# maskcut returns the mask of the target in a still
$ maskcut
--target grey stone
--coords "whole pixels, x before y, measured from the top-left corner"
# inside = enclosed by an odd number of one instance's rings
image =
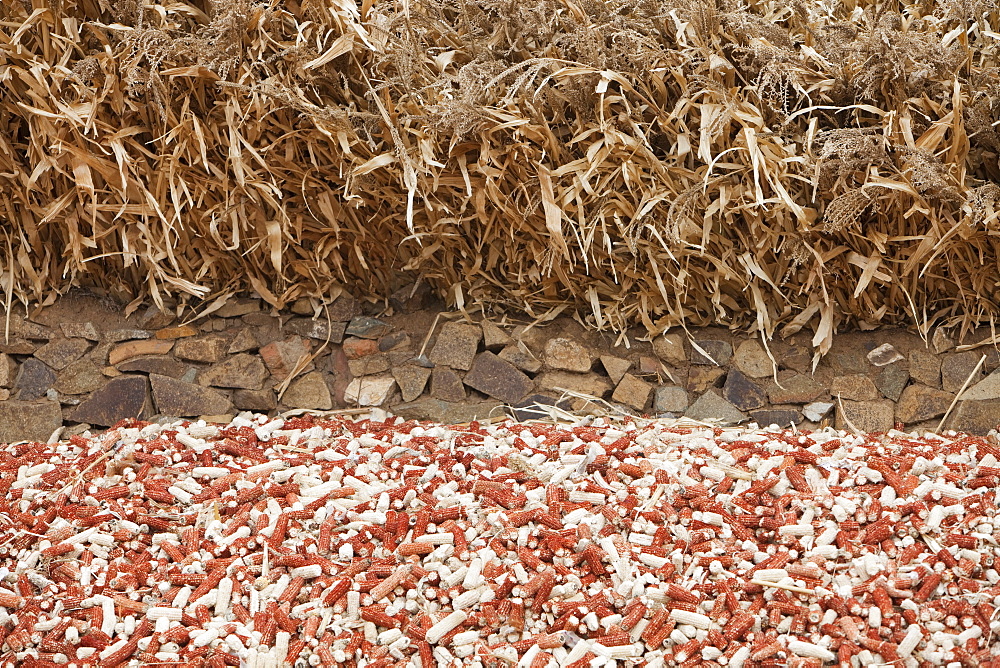
[[[100,340],[100,335],[92,322],[85,322],[81,323],[71,322],[65,322],[60,324],[60,328],[66,338],[81,338],[95,342]]]
[[[617,385],[622,379],[631,367],[632,363],[628,360],[609,355],[604,355],[600,357],[602,365],[613,383]]]
[[[227,350],[227,354],[233,354],[251,351],[259,347],[257,339],[249,329],[243,328],[236,335],[232,340]]]
[[[15,381],[17,370],[17,365],[14,359],[5,353],[0,353],[0,388],[8,388],[12,386]]]
[[[454,369],[467,370],[471,369],[482,333],[481,327],[460,323],[450,322],[443,325],[433,348],[430,353],[429,358],[433,364],[447,366]]]
[[[290,408],[295,408],[321,410],[328,410],[332,408],[332,398],[323,374],[317,371],[312,371],[292,381],[282,396],[281,400],[284,405]]]
[[[758,424],[763,427],[769,426],[773,424],[786,428],[791,424],[800,424],[803,420],[803,414],[798,410],[787,408],[785,409],[773,408],[756,410],[750,412],[750,418]]]
[[[946,428],[966,432],[970,434],[984,436],[991,430],[1000,427],[1000,399],[978,401],[960,401],[953,412],[949,417],[945,425]]]
[[[482,420],[495,416],[503,416],[503,404],[495,401],[452,403],[429,397],[424,397],[415,401],[396,405],[392,409],[393,413],[408,420],[418,420],[438,422],[444,424],[462,424],[477,420]]]
[[[416,399],[422,394],[431,375],[431,370],[417,366],[399,366],[392,369],[392,374],[396,381],[400,389],[403,401],[410,402]]]
[[[259,412],[268,412],[276,409],[277,404],[274,391],[270,389],[262,389],[260,390],[236,390],[233,394],[233,403],[235,407],[240,410],[247,410]]]
[[[653,389],[652,385],[630,374],[625,374],[621,381],[619,382],[612,395],[612,400],[638,411],[644,410],[648,402]]]
[[[220,318],[230,318],[243,316],[251,313],[255,313],[261,311],[261,303],[259,299],[235,299],[227,302],[214,312],[213,315]]]
[[[118,343],[124,341],[149,339],[153,336],[152,332],[142,329],[116,329],[104,333],[103,340],[109,342]]]
[[[679,334],[665,334],[655,337],[652,344],[654,353],[656,356],[673,366],[679,366],[687,361],[687,357],[684,345],[684,338]]]
[[[227,338],[216,334],[212,334],[204,337],[190,338],[177,341],[174,348],[174,355],[180,359],[206,363],[215,363],[223,359],[230,344]]]
[[[814,402],[805,406],[802,410],[805,418],[813,422],[818,422],[826,416],[834,407],[834,403],[830,402]]]
[[[37,323],[25,320],[22,324],[19,334],[21,338],[32,340],[48,340],[56,336],[55,332],[50,328]]]
[[[168,376],[174,378],[179,378],[186,373],[190,366],[184,363],[180,362],[169,356],[151,356],[132,359],[121,363],[116,366],[117,370],[124,372],[138,372]]]
[[[150,374],[149,378],[152,388],[153,397],[158,413],[183,417],[203,415],[220,415],[228,413],[232,408],[230,400],[221,392],[195,384],[156,374]]]
[[[992,373],[984,379],[968,388],[961,396],[961,400],[967,400],[982,401],[987,400],[1000,399],[1000,369]]]
[[[835,426],[839,429],[848,429],[848,420],[860,431],[864,433],[871,433],[875,432],[884,433],[893,428],[894,422],[894,403],[887,400],[861,402],[849,401],[842,401],[842,409],[838,405]]]
[[[536,380],[540,389],[556,392],[567,390],[599,398],[603,398],[613,387],[609,381],[602,377],[590,374],[579,374],[563,371],[551,371],[543,374]]]
[[[684,415],[694,420],[709,421],[725,426],[738,424],[746,420],[746,415],[731,403],[723,398],[714,390],[708,390],[703,394],[690,406],[685,410]]]
[[[387,323],[379,319],[367,316],[357,316],[351,319],[345,331],[346,335],[354,336],[367,339],[377,339],[391,331],[391,326]]]
[[[56,374],[46,365],[37,359],[29,358],[20,365],[14,384],[14,397],[20,400],[31,401],[45,396],[46,391],[56,383]]]
[[[900,361],[904,359],[903,355],[896,350],[891,344],[885,343],[875,348],[867,354],[867,358],[870,363],[876,366],[881,367]]]
[[[104,384],[105,378],[99,366],[91,361],[85,359],[74,362],[59,373],[54,387],[60,394],[71,395],[81,395],[95,391]]]
[[[516,343],[504,348],[498,355],[499,358],[512,364],[520,369],[529,373],[537,373],[542,367],[542,362],[532,355],[525,345]]]
[[[70,414],[70,419],[79,422],[86,422],[94,425],[111,426],[123,419],[145,417],[148,413],[148,384],[145,377],[123,375],[110,380],[102,387],[96,390]]]
[[[203,371],[198,378],[199,383],[203,385],[227,388],[257,390],[261,389],[268,375],[268,371],[259,357],[241,352]]]
[[[745,411],[759,408],[767,404],[767,396],[764,390],[757,384],[750,380],[738,369],[730,369],[723,387],[723,397],[739,409]]]
[[[912,350],[909,355],[909,375],[917,382],[932,387],[940,387],[941,377],[941,359],[935,355],[922,350]]]
[[[360,378],[356,378],[347,385],[344,396],[345,401],[353,405],[364,406],[380,406],[386,401],[395,385],[395,379],[390,375],[382,376],[367,376]]]
[[[171,325],[176,319],[176,314],[168,310],[162,310],[154,304],[149,306],[140,318],[139,323],[144,329],[151,330],[157,330]]]
[[[953,339],[950,338],[942,327],[937,327],[933,333],[931,343],[936,353],[943,353],[955,347],[955,343]]]
[[[447,367],[439,366],[433,369],[431,380],[431,394],[435,398],[450,402],[456,402],[465,401],[467,394],[462,379],[455,371]]]
[[[327,322],[325,318],[320,319],[302,318],[296,318],[287,322],[284,327],[289,332],[305,337],[333,343],[342,343],[347,326],[342,322]]]
[[[732,346],[729,342],[718,340],[696,340],[694,343],[705,351],[711,358],[706,357],[692,345],[692,363],[699,365],[711,365],[724,366],[728,364],[733,354],[733,350]]]
[[[483,341],[485,349],[492,351],[496,351],[512,343],[512,338],[497,325],[491,321],[487,320],[483,320],[480,324],[483,334]]]
[[[506,403],[514,404],[530,393],[533,387],[532,380],[510,363],[487,351],[476,356],[471,368],[464,378],[464,383],[470,387]]]
[[[551,416],[550,410],[545,407],[551,407],[563,411],[573,410],[571,402],[540,394],[533,394],[514,405],[508,411],[514,419],[521,422],[536,419],[545,419]]]
[[[846,400],[859,401],[871,401],[879,398],[879,393],[874,383],[868,376],[860,374],[851,374],[853,375],[838,376],[834,378],[830,390],[830,394]]]
[[[376,353],[356,359],[348,359],[348,366],[352,376],[356,377],[373,375],[382,373],[389,370],[390,366],[388,355],[384,353]]]
[[[812,367],[813,356],[807,349],[793,345],[790,350],[785,354],[781,355],[778,359],[779,368],[792,370],[802,374],[808,374]]]
[[[653,408],[655,413],[662,413],[667,412],[679,414],[683,412],[689,405],[688,393],[684,388],[676,386],[665,386],[656,388],[654,398],[654,403]]]
[[[545,363],[549,368],[583,373],[589,372],[593,362],[592,356],[587,348],[575,341],[565,338],[554,338],[547,342],[544,349]]]
[[[897,401],[906,386],[910,376],[909,372],[905,366],[901,363],[895,363],[886,366],[879,370],[875,377],[874,381],[877,388],[881,395],[890,400]]]
[[[63,418],[61,409],[58,403],[49,401],[36,402],[10,400],[0,402],[0,443],[11,443],[24,440],[45,443],[55,430],[62,426]]]
[[[712,366],[692,366],[688,371],[687,381],[686,386],[689,391],[699,396],[708,389],[720,387],[724,382],[726,372],[723,368]]]
[[[733,361],[737,368],[749,378],[764,378],[773,375],[773,364],[765,349],[759,341],[752,339],[740,343],[734,352]]]
[[[942,387],[945,391],[957,393],[970,376],[969,389],[973,388],[983,377],[981,370],[975,370],[981,355],[975,351],[967,351],[946,355],[942,360],[941,369]]]
[[[825,388],[819,383],[810,377],[802,374],[794,374],[781,380],[781,387],[772,380],[767,381],[766,389],[771,404],[806,404],[825,394]]]
[[[33,355],[52,369],[60,370],[65,368],[85,354],[90,347],[89,343],[82,339],[55,339],[38,348]]]
[[[916,384],[908,387],[903,391],[896,405],[896,419],[906,424],[911,424],[943,416],[954,399],[955,395],[938,389]]]

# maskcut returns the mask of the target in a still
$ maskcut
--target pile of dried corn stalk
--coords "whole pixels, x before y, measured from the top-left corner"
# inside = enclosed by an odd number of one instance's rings
[[[123,299],[210,298],[253,289],[277,306],[304,295],[328,300],[346,287],[360,295],[386,296],[405,272],[420,273],[454,305],[525,309],[536,317],[569,307],[591,326],[619,329],[638,323],[655,333],[671,326],[720,322],[772,334],[809,329],[821,354],[840,326],[898,323],[970,327],[992,320],[998,310],[996,220],[999,138],[998,14],[992,0],[904,4],[852,0],[821,2],[486,0],[455,1],[254,0],[20,0],[0,7],[0,262],[6,302],[45,302],[75,285],[93,285]]]

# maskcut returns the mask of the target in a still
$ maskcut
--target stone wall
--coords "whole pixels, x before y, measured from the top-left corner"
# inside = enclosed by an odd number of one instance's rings
[[[580,394],[600,397],[630,413],[798,426],[807,429],[827,424],[883,432],[897,425],[934,429],[968,379],[968,388],[950,414],[946,427],[983,434],[1000,422],[1000,360],[992,345],[960,350],[940,331],[928,342],[899,330],[843,334],[813,373],[811,348],[805,336],[770,342],[767,351],[758,340],[715,329],[669,334],[651,342],[585,330],[568,318],[541,326],[485,321],[473,324],[452,314],[397,306],[395,315],[380,318],[364,313],[360,304],[344,296],[314,318],[310,304],[298,302],[289,313],[273,314],[258,300],[237,300],[187,325],[154,308],[126,317],[119,308],[88,297],[68,298],[30,317],[12,312],[9,338],[0,344],[0,441],[47,438],[60,425],[69,433],[109,426],[123,418],[199,417],[222,420],[241,410],[274,413],[296,408],[324,410],[380,404],[407,418],[460,422],[513,410],[520,419],[533,417],[531,405],[548,403],[574,410],[589,410]]]

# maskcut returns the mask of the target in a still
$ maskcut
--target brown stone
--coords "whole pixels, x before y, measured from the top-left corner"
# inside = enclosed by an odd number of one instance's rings
[[[149,306],[146,310],[140,317],[139,324],[146,329],[155,330],[166,327],[173,323],[176,319],[176,314],[168,310],[162,310],[154,304]]]
[[[295,300],[290,307],[291,312],[300,315],[311,315],[315,312],[314,301],[312,298],[304,297]]]
[[[343,294],[326,307],[326,314],[332,321],[345,322],[349,321],[361,313],[360,304],[351,295]]]
[[[198,378],[199,384],[204,385],[227,388],[258,390],[262,388],[268,372],[264,364],[257,356],[243,353],[233,356],[203,371]]]
[[[938,389],[918,384],[914,384],[904,389],[896,406],[896,420],[906,424],[910,424],[943,416],[954,399],[955,395]]]
[[[779,364],[779,368],[792,370],[802,374],[808,374],[812,367],[813,355],[806,349],[794,345],[786,354],[776,358]]]
[[[512,343],[512,338],[497,325],[491,321],[487,320],[483,320],[480,324],[483,332],[483,338],[484,346],[487,350],[496,351]]]
[[[36,402],[10,400],[0,402],[0,443],[11,443],[25,440],[29,441],[45,443],[49,438],[63,423],[62,411],[58,402],[48,401]]]
[[[261,310],[261,303],[259,299],[235,299],[227,302],[213,313],[216,317],[223,318],[229,318],[238,317],[257,312]]]
[[[503,416],[503,405],[495,400],[476,403],[452,403],[429,397],[424,397],[414,401],[396,405],[392,409],[393,413],[407,420],[426,420],[444,424],[462,424],[477,420],[482,420],[497,416]]]
[[[10,343],[4,343],[3,337],[0,335],[0,353],[11,355],[31,355],[40,346],[27,340],[14,339],[12,336]]]
[[[655,355],[669,364],[673,366],[678,366],[686,362],[687,358],[684,345],[684,338],[679,334],[665,334],[655,337],[652,343],[653,350]]]
[[[763,388],[749,379],[738,369],[730,369],[727,375],[722,396],[728,401],[742,411],[746,411],[759,408],[767,403],[767,396]]]
[[[559,393],[566,390],[601,398],[613,389],[608,379],[591,374],[580,374],[563,371],[551,371],[543,374],[537,379],[538,386],[542,389]]]
[[[343,342],[343,350],[348,360],[353,360],[362,358],[366,356],[375,354],[379,352],[377,341],[369,339],[363,339],[355,337],[348,337]]]
[[[544,352],[546,364],[549,368],[584,373],[589,372],[593,361],[589,350],[584,346],[570,339],[564,338],[553,338],[546,343]]]
[[[881,367],[900,361],[904,359],[903,355],[896,350],[891,344],[885,343],[870,351],[866,356],[868,361],[874,366]]]
[[[711,365],[724,366],[728,364],[733,354],[733,349],[731,344],[725,340],[696,340],[692,346],[692,364],[701,365]],[[701,353],[695,345],[696,345],[711,357],[707,357]]]
[[[174,345],[173,341],[143,339],[139,340],[131,340],[116,346],[110,350],[108,360],[109,365],[117,365],[121,362],[137,357],[149,355],[164,355],[171,351]]]
[[[943,353],[955,347],[955,343],[953,339],[950,338],[942,327],[936,327],[932,337],[932,345],[936,353]]]
[[[54,339],[36,350],[34,356],[52,369],[61,370],[84,355],[90,347],[89,342],[83,339],[75,338],[71,339]]]
[[[103,387],[96,390],[71,413],[70,419],[79,422],[86,422],[94,425],[111,426],[123,419],[145,417],[148,413],[148,384],[146,378],[141,376],[120,376],[108,381]]]
[[[617,385],[621,381],[633,364],[628,360],[609,355],[604,355],[600,357],[602,365],[613,383]]]
[[[279,381],[284,380],[292,371],[300,359],[311,352],[311,343],[296,334],[283,340],[275,341],[260,348],[259,354],[275,379]]]
[[[864,433],[885,433],[894,427],[894,406],[893,402],[886,400],[860,402],[852,401],[845,401],[836,405],[836,420],[835,425],[837,429],[849,429],[848,420],[860,431]]]
[[[47,365],[34,358],[29,358],[20,365],[13,388],[15,399],[29,401],[44,397],[48,389],[52,388],[56,381],[56,375]]]
[[[721,386],[724,381],[726,371],[722,368],[711,366],[693,366],[689,369],[687,381],[687,389],[691,392],[699,396],[709,389]]]
[[[431,375],[431,370],[429,369],[417,366],[398,366],[392,369],[392,374],[395,379],[400,389],[403,401],[408,402],[415,400],[422,394]]]
[[[960,401],[944,426],[949,429],[953,429],[975,435],[985,436],[991,430],[1000,428],[1000,399],[980,401]]]
[[[773,372],[773,364],[766,351],[759,341],[752,339],[740,343],[735,350],[733,361],[737,368],[749,378],[763,378],[771,376]]]
[[[148,374],[153,373],[180,379],[191,367],[168,356],[149,356],[129,360],[118,365],[117,370],[121,372],[140,372]]]
[[[258,343],[256,338],[249,329],[243,328],[236,335],[232,340],[227,350],[227,354],[233,354],[251,351],[258,348]]]
[[[348,361],[348,365],[351,375],[355,377],[366,376],[382,373],[390,369],[390,365],[388,357],[385,353],[378,353],[366,356],[359,359],[352,359]]]
[[[223,359],[229,346],[229,342],[226,337],[216,334],[211,334],[203,337],[179,340],[176,344],[174,350],[175,356],[181,359],[204,363],[215,363]]]
[[[465,401],[467,394],[462,379],[455,371],[447,367],[439,366],[434,368],[431,377],[431,393],[435,398],[451,402]]]
[[[320,410],[328,410],[332,408],[332,398],[327,384],[323,374],[317,371],[313,371],[302,376],[291,382],[281,398],[282,403],[289,408],[298,408]]]
[[[57,382],[54,387],[60,394],[71,395],[87,394],[96,390],[104,384],[105,380],[100,367],[92,361],[84,359],[75,362],[67,367],[58,374]]]
[[[956,393],[969,380],[968,388],[971,388],[984,378],[981,370],[976,370],[981,354],[975,351],[965,351],[967,352],[952,353],[944,356],[941,365],[942,388],[946,391]]]
[[[871,401],[879,398],[879,393],[874,383],[868,376],[860,374],[851,374],[853,375],[838,376],[834,378],[829,393],[835,397],[840,396],[842,399],[856,401]]]
[[[685,416],[695,420],[709,421],[725,426],[738,424],[746,420],[746,416],[735,406],[723,398],[714,390],[708,390],[703,394],[684,412]]]
[[[100,340],[100,335],[92,322],[65,322],[60,324],[60,328],[66,338],[81,338],[95,342]]]
[[[637,411],[644,410],[649,400],[653,387],[652,385],[630,374],[625,374],[621,381],[619,382],[612,395],[612,400],[625,405]]]
[[[529,373],[537,373],[542,367],[542,362],[536,358],[524,344],[520,343],[515,343],[504,348],[498,355],[499,358],[512,364],[518,368]]]
[[[225,395],[215,390],[157,374],[149,375],[153,396],[158,412],[162,414],[181,417],[204,415],[219,415],[228,413],[232,408],[232,404]]]
[[[408,349],[411,343],[409,334],[403,331],[396,331],[381,337],[378,341],[378,350],[382,352],[388,352],[400,349]]]
[[[5,353],[0,353],[0,387],[5,388],[10,388],[13,384],[15,380],[17,371],[17,365],[14,359]]]
[[[826,393],[825,388],[810,377],[805,375],[797,373],[783,378],[779,376],[781,383],[780,387],[772,380],[767,381],[765,389],[772,404],[806,404],[820,397]]]
[[[390,374],[381,376],[367,376],[360,378],[356,378],[349,383],[345,391],[345,401],[353,405],[364,406],[379,406],[385,403],[395,385],[395,380]]]
[[[171,340],[196,336],[198,332],[195,328],[189,325],[180,325],[172,327],[157,330],[154,337],[161,340]]]
[[[961,396],[962,400],[974,400],[978,401],[1000,399],[1000,371],[993,371],[989,376],[968,388]]]
[[[477,355],[469,371],[464,378],[464,383],[470,387],[501,401],[512,404],[517,402],[530,393],[533,387],[532,381],[512,364],[487,351]]]
[[[454,369],[467,370],[471,369],[482,333],[480,327],[461,323],[450,322],[443,325],[433,348],[430,353],[429,358],[433,364],[448,366]]]
[[[270,389],[262,389],[260,390],[238,390],[233,393],[233,403],[236,408],[240,410],[246,410],[258,412],[268,412],[274,410],[277,405],[274,391]]]

